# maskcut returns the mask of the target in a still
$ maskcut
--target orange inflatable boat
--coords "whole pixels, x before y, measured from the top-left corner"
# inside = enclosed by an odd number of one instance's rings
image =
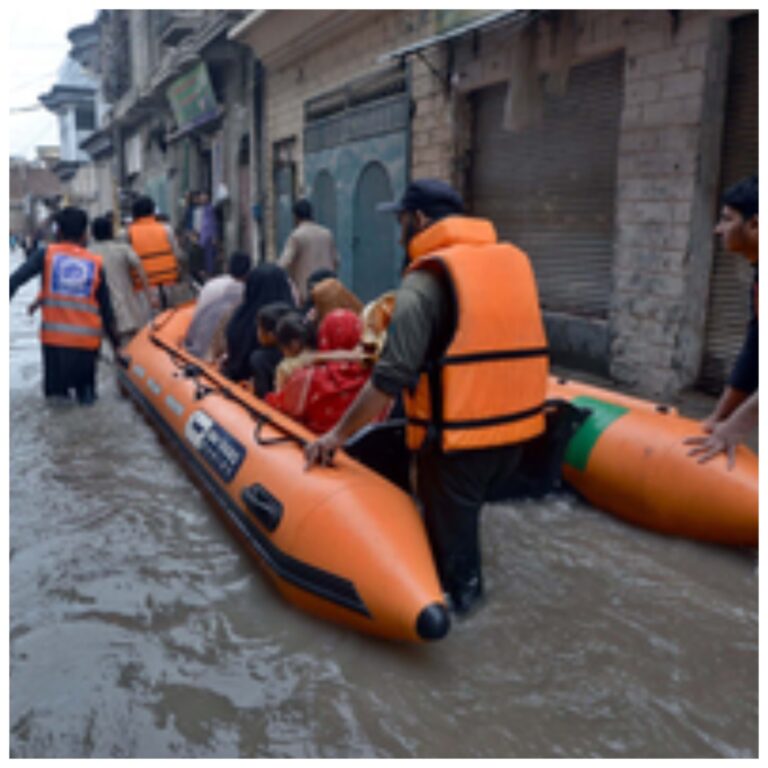
[[[726,457],[722,455],[702,465],[689,455],[690,446],[682,444],[685,438],[702,434],[700,423],[679,415],[676,409],[572,381],[550,378],[549,398],[563,400],[589,411],[589,415],[567,444],[563,466],[563,479],[593,505],[640,526],[664,533],[728,545],[758,547],[758,460],[756,454],[744,445],[737,448],[735,467],[728,471]]]
[[[169,443],[285,597],[305,611],[382,637],[417,642],[442,638],[449,630],[449,618],[421,517],[411,498],[395,485],[340,451],[335,467],[304,470],[303,444],[314,435],[186,352],[181,344],[193,311],[191,306],[167,311],[137,335],[125,349],[130,363],[118,373],[120,385]]]

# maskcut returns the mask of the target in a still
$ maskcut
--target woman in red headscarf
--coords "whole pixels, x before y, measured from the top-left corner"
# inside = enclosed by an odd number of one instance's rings
[[[315,433],[322,434],[334,426],[370,376],[371,369],[362,362],[362,354],[359,350],[362,328],[362,323],[358,315],[348,309],[336,309],[327,314],[321,323],[318,332],[318,360],[311,364],[296,371],[289,377],[281,391],[266,395],[266,401],[302,423]],[[334,352],[333,359],[321,359],[324,354],[331,358]],[[349,351],[349,356],[345,359],[343,351]]]

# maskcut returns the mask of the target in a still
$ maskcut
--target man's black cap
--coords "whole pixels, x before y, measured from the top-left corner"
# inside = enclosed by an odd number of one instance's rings
[[[433,218],[454,214],[460,214],[464,212],[464,205],[461,197],[449,184],[437,179],[418,179],[409,183],[401,199],[397,201],[379,204],[376,209],[381,212],[393,212],[398,213],[420,210],[428,217]]]

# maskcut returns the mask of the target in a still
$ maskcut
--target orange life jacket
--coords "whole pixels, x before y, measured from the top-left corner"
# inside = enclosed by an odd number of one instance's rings
[[[92,350],[99,349],[102,333],[102,320],[96,293],[103,278],[103,266],[102,257],[72,243],[54,243],[47,248],[44,261],[42,289],[39,296],[42,310],[42,322],[40,332],[41,341],[44,345]]]
[[[177,283],[179,278],[178,262],[173,250],[165,226],[152,217],[142,217],[133,222],[129,227],[129,237],[133,248],[140,258],[150,286]],[[139,290],[143,286],[135,273],[133,279],[134,289]]]
[[[443,451],[472,450],[517,443],[541,434],[545,427],[544,406],[549,365],[547,343],[534,275],[527,255],[509,243],[498,243],[494,226],[487,220],[454,216],[441,220],[413,238],[409,246],[410,269],[443,270],[451,287],[457,325],[445,352],[440,359],[429,361],[413,393],[404,393],[407,422],[406,436],[409,449],[419,449],[430,432]]]

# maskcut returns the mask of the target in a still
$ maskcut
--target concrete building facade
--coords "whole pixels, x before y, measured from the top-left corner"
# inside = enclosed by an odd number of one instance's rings
[[[718,251],[712,235],[722,189],[757,169],[757,13],[746,11],[330,11],[136,11],[102,11],[93,24],[72,31],[73,57],[99,78],[100,108],[97,127],[78,145],[92,158],[78,192],[99,213],[112,208],[126,215],[136,194],[150,194],[174,224],[181,227],[186,192],[205,189],[216,202],[223,233],[222,255],[242,247],[258,258],[276,259],[292,227],[291,204],[302,195],[312,200],[317,220],[333,229],[342,256],[341,278],[365,300],[397,285],[403,256],[393,220],[376,212],[378,202],[397,197],[413,177],[445,178],[461,190],[471,213],[491,219],[501,235],[529,252],[539,285],[554,362],[606,376],[644,395],[667,398],[690,385],[716,391],[728,374],[748,318],[749,273],[736,258]]]
[[[624,386],[650,396],[668,397],[688,386],[720,387],[736,353],[747,317],[749,276],[732,256],[716,252],[712,232],[722,188],[757,169],[757,13],[734,11],[528,11],[467,14],[437,11],[268,11],[251,13],[229,35],[251,46],[263,64],[264,230],[268,257],[276,257],[289,222],[290,201],[301,195],[336,200],[323,214],[335,230],[342,249],[342,277],[362,294],[388,289],[396,279],[399,257],[393,229],[377,222],[372,210],[384,194],[399,194],[409,177],[436,176],[453,182],[462,191],[472,213],[491,217],[502,236],[528,249],[537,274],[554,361],[609,375]],[[360,152],[361,139],[380,154],[377,160]],[[374,282],[356,277],[367,270],[375,275]],[[386,249],[371,243],[389,239]]]
[[[252,223],[250,200],[253,61],[250,50],[226,39],[226,31],[245,14],[241,11],[192,10],[186,11],[138,10],[102,11],[73,51],[99,74],[110,108],[84,146],[90,154],[102,189],[109,189],[110,209],[119,211],[123,221],[130,216],[131,203],[140,195],[152,196],[159,212],[179,228],[183,226],[187,195],[194,190],[207,192],[215,204],[220,227],[222,257],[236,248],[253,249],[256,235]]]

